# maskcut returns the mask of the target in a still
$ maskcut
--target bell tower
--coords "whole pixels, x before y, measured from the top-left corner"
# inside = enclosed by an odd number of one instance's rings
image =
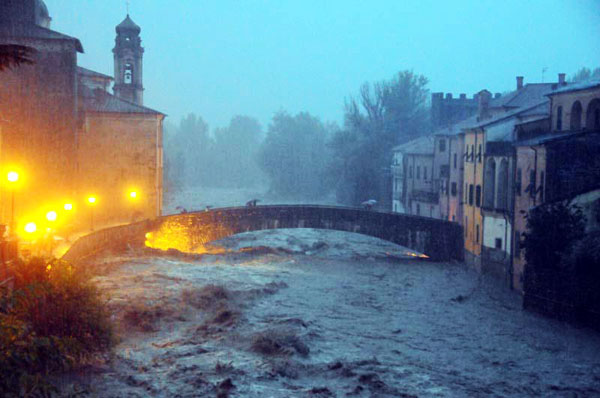
[[[113,88],[114,94],[118,97],[142,106],[143,102],[143,56],[144,50],[141,44],[140,33],[142,29],[132,21],[128,14],[124,20],[116,27],[116,33],[115,46],[113,50],[114,56],[114,63],[115,83]]]

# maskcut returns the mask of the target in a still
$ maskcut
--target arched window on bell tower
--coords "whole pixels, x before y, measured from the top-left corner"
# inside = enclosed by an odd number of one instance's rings
[[[133,82],[133,67],[131,63],[126,63],[124,67],[124,76],[123,80],[124,84],[132,84]]]

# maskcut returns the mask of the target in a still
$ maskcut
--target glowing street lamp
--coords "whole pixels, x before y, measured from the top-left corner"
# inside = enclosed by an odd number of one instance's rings
[[[57,219],[57,215],[56,211],[49,211],[46,215],[46,219],[50,222],[55,222]]]
[[[72,211],[73,209],[73,205],[70,203],[65,203],[63,207],[65,211]]]
[[[15,195],[15,186],[19,179],[19,174],[15,171],[9,171],[7,174],[7,179],[10,184],[11,188],[11,225],[10,223],[11,230],[11,234],[14,234],[14,229],[15,223],[14,225]]]
[[[87,201],[90,206],[90,221],[91,229],[93,232],[94,228],[94,224],[93,209],[97,202],[97,198],[94,196],[89,196],[87,199]]]
[[[25,232],[32,234],[36,232],[37,230],[37,226],[34,222],[30,222],[26,224],[24,228]]]
[[[129,198],[132,200],[136,200],[138,197],[138,195],[137,191],[133,191],[129,192]]]

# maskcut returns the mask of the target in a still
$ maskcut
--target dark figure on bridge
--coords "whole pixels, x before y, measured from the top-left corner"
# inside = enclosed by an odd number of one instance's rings
[[[365,201],[361,203],[365,210],[371,210],[373,207],[377,202],[376,200],[371,199],[366,201]]]
[[[246,201],[246,206],[249,207],[256,207],[258,202],[261,201],[257,199],[253,199],[251,200],[247,202]]]

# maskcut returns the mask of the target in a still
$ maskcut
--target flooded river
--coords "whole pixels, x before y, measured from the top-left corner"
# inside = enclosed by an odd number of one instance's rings
[[[458,264],[441,264],[405,258],[405,248],[361,235],[329,231],[303,230],[279,230],[241,234],[220,243],[230,248],[256,247],[242,252],[196,258],[150,257],[108,258],[101,262],[96,280],[111,299],[109,304],[123,336],[112,360],[94,366],[84,380],[93,395],[105,397],[368,397],[579,396],[600,396],[600,336],[588,330],[576,328],[521,311],[519,297],[495,286]]]

